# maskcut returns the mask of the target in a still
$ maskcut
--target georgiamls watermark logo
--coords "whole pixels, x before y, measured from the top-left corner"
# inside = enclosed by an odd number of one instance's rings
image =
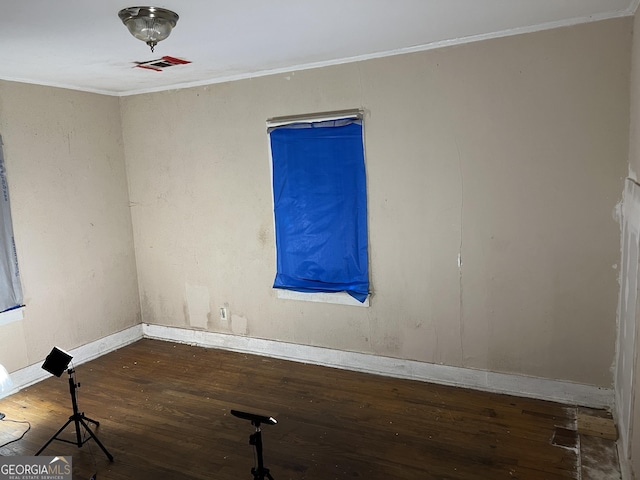
[[[41,456],[23,457],[0,457],[0,480],[72,480],[72,458],[69,456],[55,456],[53,457]]]

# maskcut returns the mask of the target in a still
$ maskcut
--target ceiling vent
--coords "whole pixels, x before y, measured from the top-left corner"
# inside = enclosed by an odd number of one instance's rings
[[[136,63],[135,67],[140,68],[156,71],[161,71],[167,68],[172,67],[178,65],[183,65],[191,63],[190,61],[169,56],[164,56],[159,59],[152,60],[143,62],[134,62]]]

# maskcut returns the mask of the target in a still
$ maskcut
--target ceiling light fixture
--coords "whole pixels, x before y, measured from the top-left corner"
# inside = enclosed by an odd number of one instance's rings
[[[118,14],[119,17],[134,37],[147,43],[153,53],[155,45],[168,37],[178,21],[179,17],[175,12],[158,7],[138,6],[122,9]]]

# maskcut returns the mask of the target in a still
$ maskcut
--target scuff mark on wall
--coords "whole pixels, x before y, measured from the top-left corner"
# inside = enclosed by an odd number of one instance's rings
[[[183,313],[185,326],[189,326],[190,324],[190,316],[189,312],[188,303],[185,301],[183,305]]]
[[[240,335],[248,335],[249,331],[248,330],[248,320],[244,317],[240,315],[235,315],[231,315],[231,329],[232,333]]]
[[[211,311],[210,304],[210,297],[208,287],[200,286],[195,286],[186,284],[186,300],[188,319],[190,326],[196,328],[206,329]]]
[[[141,303],[141,318],[147,323],[152,323],[156,320],[156,316],[154,315],[155,309],[154,311],[154,306],[149,297],[146,291],[142,291],[140,303]]]
[[[267,227],[263,225],[258,231],[257,235],[257,239],[261,247],[263,248],[267,246],[270,238],[269,231]]]
[[[623,200],[621,199],[615,206],[612,215],[615,221],[619,223],[622,231],[622,216]]]

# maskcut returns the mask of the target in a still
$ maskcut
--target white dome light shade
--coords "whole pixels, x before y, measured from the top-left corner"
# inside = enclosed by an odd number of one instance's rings
[[[119,17],[134,37],[147,43],[153,53],[155,45],[168,37],[178,21],[179,17],[176,13],[162,8],[154,7],[130,7],[122,10],[118,13]]]

